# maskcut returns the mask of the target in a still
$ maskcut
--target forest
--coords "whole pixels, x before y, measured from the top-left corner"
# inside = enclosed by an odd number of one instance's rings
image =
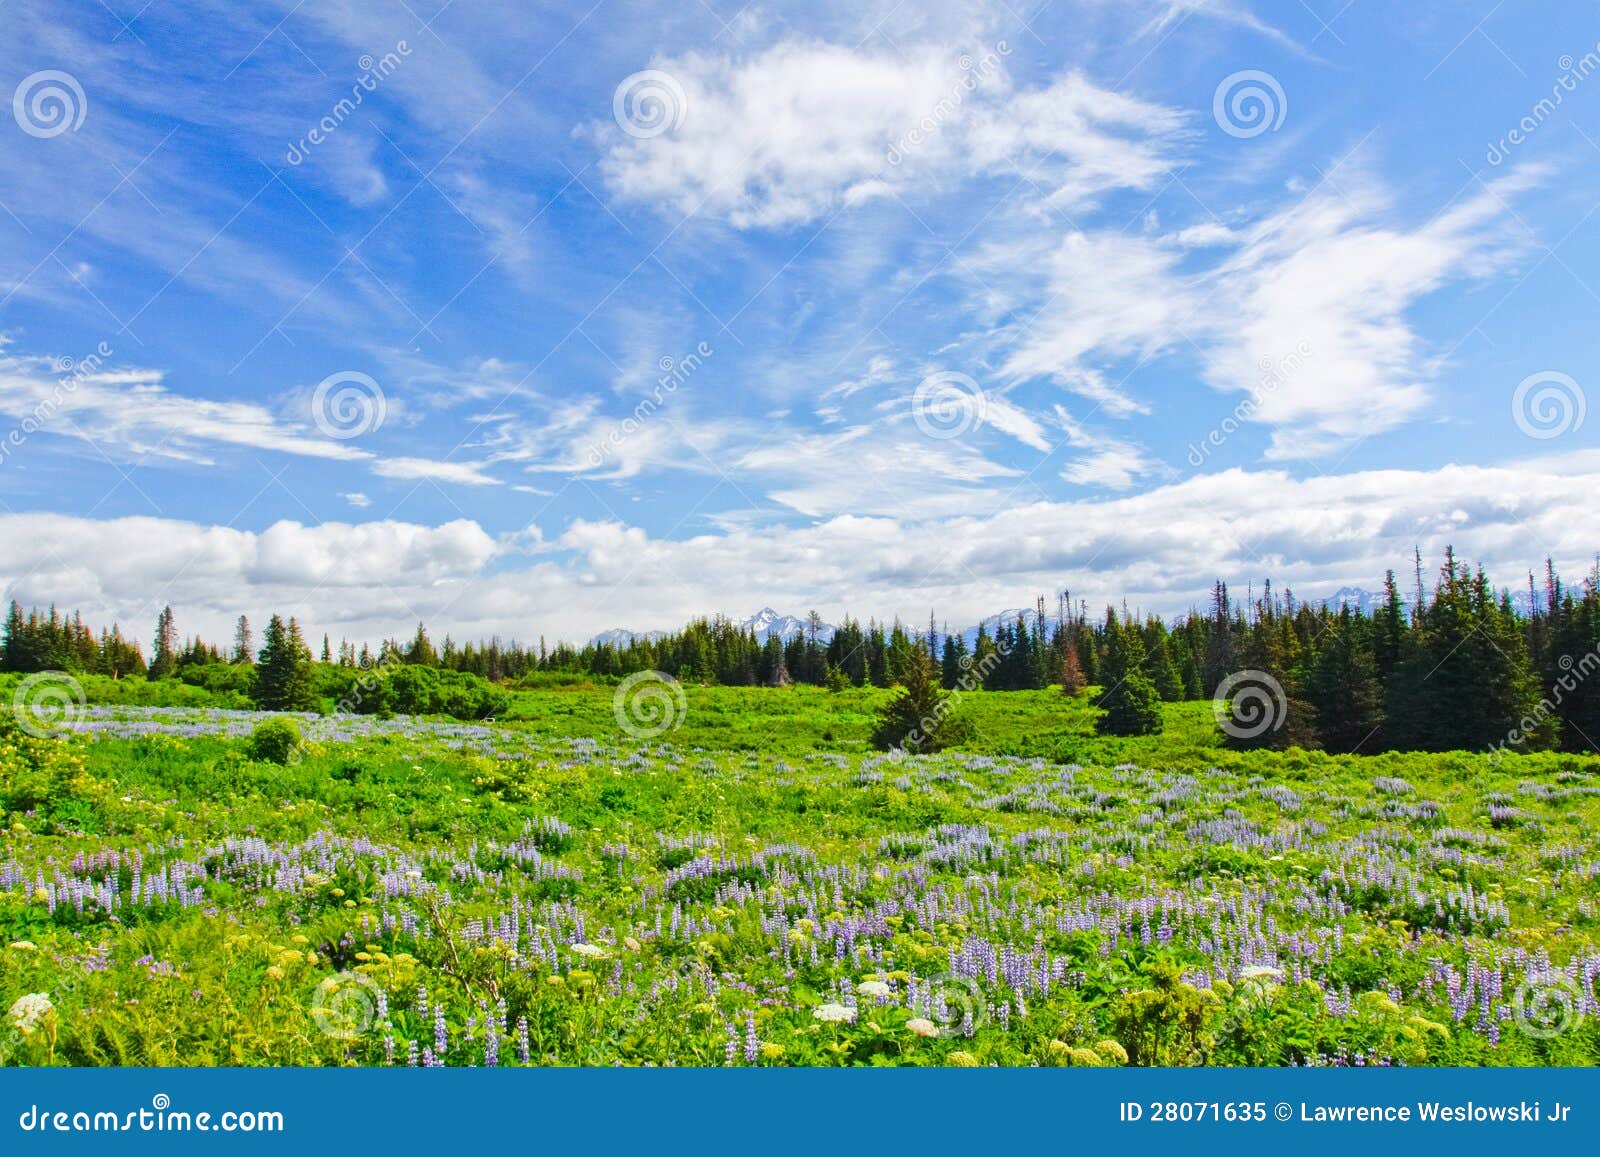
[[[1600,667],[1600,584],[1594,571],[1574,588],[1546,561],[1542,591],[1529,574],[1529,614],[1515,612],[1509,592],[1447,552],[1431,591],[1425,587],[1419,558],[1410,599],[1389,571],[1382,603],[1374,612],[1305,600],[1267,584],[1241,601],[1219,580],[1208,605],[1174,621],[1111,606],[1096,618],[1065,594],[993,632],[980,626],[973,643],[930,618],[925,630],[846,618],[825,641],[815,611],[805,632],[762,640],[722,617],[701,619],[662,637],[582,646],[445,640],[437,647],[422,623],[411,640],[386,639],[376,649],[323,635],[318,658],[296,619],[271,616],[258,649],[249,619],[240,615],[230,647],[180,635],[170,606],[159,614],[149,657],[114,624],[97,633],[77,615],[10,605],[0,646],[0,671],[51,671],[197,687],[217,705],[264,709],[488,718],[505,709],[507,690],[565,676],[603,682],[649,670],[686,682],[734,686],[927,686],[912,707],[926,714],[949,692],[1035,690],[1057,685],[1068,695],[1093,693],[1102,734],[1137,735],[1160,730],[1160,703],[1226,696],[1241,671],[1270,686],[1279,702],[1273,728],[1232,740],[1240,746],[1321,748],[1339,754],[1388,750],[1598,750],[1600,689],[1589,684]]]

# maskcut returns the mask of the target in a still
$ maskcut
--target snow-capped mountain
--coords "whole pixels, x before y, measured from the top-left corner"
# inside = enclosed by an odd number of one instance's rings
[[[770,636],[775,635],[784,642],[807,631],[807,620],[790,614],[781,614],[770,607],[765,607],[749,617],[733,621],[742,630],[753,631],[757,639],[763,642]],[[656,640],[670,633],[666,631],[639,631],[617,628],[598,633],[589,642],[597,646],[607,644],[620,648],[626,647],[633,641]],[[824,643],[831,641],[836,629],[833,624],[822,623],[817,634],[818,641]]]
[[[1345,586],[1319,601],[1334,610],[1347,605],[1354,611],[1370,616],[1384,605],[1385,597],[1382,592],[1375,592],[1359,587]]]
[[[796,635],[806,633],[808,620],[787,614],[781,615],[770,607],[765,607],[754,615],[737,623],[742,629],[754,631],[757,639],[763,641],[775,634],[781,640],[786,642]],[[817,636],[819,642],[830,642],[836,632],[832,624],[823,623],[819,628]]]
[[[1359,587],[1342,587],[1320,601],[1335,609],[1343,605],[1349,605],[1352,610],[1358,610],[1370,616],[1384,605],[1385,597],[1382,591],[1375,592]],[[1527,589],[1514,589],[1510,593],[1513,610],[1518,616],[1527,617],[1536,609]],[[1405,601],[1407,614],[1415,597],[1414,591],[1408,595],[1402,588],[1402,597]],[[1544,599],[1543,591],[1537,594],[1540,600]]]
[[[1020,614],[1031,631],[1037,617],[1036,608],[1010,608],[984,618],[981,622],[990,638],[995,637],[1000,626],[1014,627]],[[964,638],[969,651],[975,646],[980,624],[975,624],[958,633]],[[938,643],[942,648],[944,635],[942,630],[938,636]],[[1047,622],[1047,631],[1054,629],[1053,619]]]
[[[651,631],[638,631],[616,628],[599,633],[588,640],[593,646],[609,645],[615,648],[625,648],[637,641],[653,641],[665,636],[668,632],[659,630]]]
[[[781,614],[769,606],[752,615],[734,622],[743,630],[753,631],[757,639],[764,642],[771,634],[786,642],[807,632],[807,619],[790,614]],[[1384,593],[1354,586],[1344,586],[1326,596],[1301,601],[1326,604],[1334,610],[1344,604],[1369,616],[1384,606]],[[980,621],[990,637],[995,637],[1000,627],[1013,627],[1020,615],[1031,630],[1038,613],[1034,607],[1015,607],[986,617]],[[619,648],[628,646],[632,640],[657,640],[671,632],[612,629],[596,635],[589,641],[594,645],[608,644]],[[1533,607],[1526,589],[1511,591],[1512,608],[1518,615],[1527,616]],[[958,632],[971,650],[974,646],[980,625],[974,624]],[[818,642],[827,643],[833,639],[836,629],[832,623],[822,623],[817,634]],[[1046,632],[1055,630],[1054,607],[1047,609]],[[926,632],[925,622],[904,624],[909,632]],[[1187,612],[1169,617],[1169,622],[1176,626],[1187,617]],[[942,624],[936,636],[937,645],[942,647],[945,634]],[[1412,598],[1403,592],[1408,612]],[[1243,605],[1237,593],[1235,605]]]

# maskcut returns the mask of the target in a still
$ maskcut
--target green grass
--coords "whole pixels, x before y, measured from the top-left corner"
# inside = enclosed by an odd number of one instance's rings
[[[609,686],[566,685],[517,691],[511,717],[489,728],[405,728],[348,742],[312,741],[283,764],[251,760],[248,740],[171,736],[34,741],[0,733],[0,799],[10,800],[0,870],[0,1013],[27,993],[47,993],[55,1011],[29,1033],[0,1037],[0,1058],[22,1064],[405,1064],[410,1043],[431,1050],[441,1010],[447,1064],[519,1063],[521,1023],[530,1064],[715,1064],[746,1063],[745,1034],[755,1033],[755,1064],[1268,1064],[1360,1057],[1413,1064],[1593,1064],[1600,1060],[1600,1024],[1584,1006],[1600,968],[1600,909],[1592,889],[1600,853],[1600,759],[1570,757],[1238,752],[1220,747],[1208,703],[1168,705],[1166,734],[1122,741],[1094,737],[1092,707],[1052,692],[968,694],[969,750],[897,761],[864,749],[882,690],[688,688],[680,728],[648,744],[620,737]],[[141,878],[190,888],[189,899],[130,900],[136,854]],[[1469,975],[1497,977],[1485,1019],[1480,991],[1458,1009],[1450,992]],[[853,1000],[854,1020],[830,1023],[817,1010]],[[72,895],[116,884],[116,907]],[[488,933],[514,920],[516,941]],[[1251,980],[1264,961],[1284,970]]]

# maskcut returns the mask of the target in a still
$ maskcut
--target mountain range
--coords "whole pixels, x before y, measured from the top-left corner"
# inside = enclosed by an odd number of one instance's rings
[[[785,642],[807,630],[807,620],[790,614],[781,614],[768,606],[752,615],[733,622],[742,630],[753,631],[758,639],[764,641],[773,634]],[[635,631],[624,629],[610,629],[594,636],[589,642],[594,645],[610,644],[615,647],[626,647],[630,642],[659,639],[673,632],[663,631]],[[818,630],[818,640],[825,643],[832,640],[836,630],[835,625],[823,623]]]
[[[764,607],[753,615],[733,621],[740,629],[754,632],[759,641],[775,634],[784,643],[806,631],[807,618],[780,613],[770,607]],[[1345,604],[1370,616],[1384,604],[1384,593],[1347,585],[1316,601],[1335,608]],[[606,644],[621,648],[636,640],[656,640],[674,632],[662,631],[638,631],[618,628],[601,632],[590,639],[592,646]],[[992,638],[1001,624],[1012,625],[1020,614],[1031,624],[1036,613],[1033,607],[1005,609],[980,621]],[[1518,615],[1527,616],[1533,607],[1526,589],[1510,592],[1513,609]],[[835,625],[823,622],[818,631],[818,640],[824,643],[831,641],[836,631]],[[960,632],[970,649],[974,646],[980,625],[975,624]],[[1171,622],[1181,622],[1186,614],[1172,617]],[[938,637],[942,646],[942,631]]]

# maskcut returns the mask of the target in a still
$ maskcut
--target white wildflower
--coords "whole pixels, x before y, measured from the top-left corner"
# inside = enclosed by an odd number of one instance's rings
[[[856,1010],[838,1003],[830,1002],[817,1007],[813,1012],[814,1019],[830,1023],[852,1023],[856,1017]]]
[[[859,994],[875,998],[891,996],[892,988],[885,982],[878,980],[863,981],[857,988]]]
[[[1275,981],[1282,980],[1285,974],[1283,970],[1276,967],[1264,965],[1250,965],[1243,968],[1240,973],[1240,980],[1268,980]]]
[[[906,1028],[919,1037],[934,1037],[939,1035],[939,1027],[931,1020],[924,1018],[914,1018],[906,1022]]]
[[[570,946],[573,953],[588,959],[600,959],[606,955],[605,949],[596,945],[585,943],[575,943]]]
[[[46,993],[31,993],[19,997],[10,1008],[9,1015],[16,1029],[25,1036],[30,1035],[38,1028],[39,1024],[54,1014],[54,1006]]]

